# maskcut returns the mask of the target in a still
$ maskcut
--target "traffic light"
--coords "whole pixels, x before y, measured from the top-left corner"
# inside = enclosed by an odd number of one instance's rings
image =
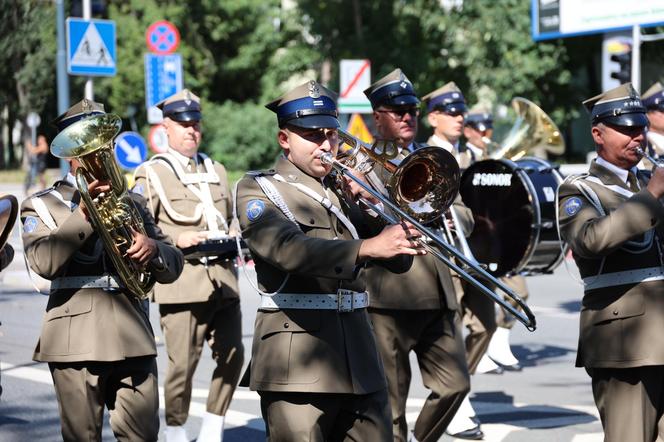
[[[616,79],[622,84],[631,81],[631,55],[632,57],[631,51],[618,54],[611,55],[610,60],[619,63],[619,70],[611,73],[610,77]]]

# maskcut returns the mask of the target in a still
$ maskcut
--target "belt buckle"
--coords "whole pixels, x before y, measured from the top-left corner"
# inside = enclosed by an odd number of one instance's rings
[[[350,312],[354,311],[354,295],[353,297],[354,292],[350,290],[342,289],[337,289],[337,311],[343,313]],[[343,301],[343,295],[350,295],[350,308],[345,308]]]

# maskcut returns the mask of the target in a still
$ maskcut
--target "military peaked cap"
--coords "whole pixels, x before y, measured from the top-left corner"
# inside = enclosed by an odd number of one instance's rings
[[[467,110],[465,99],[461,91],[454,82],[449,82],[443,86],[424,96],[423,99],[427,104],[427,108],[428,112],[436,110],[448,113],[465,113]]]
[[[470,109],[464,121],[464,124],[472,127],[479,131],[484,131],[493,128],[493,119],[491,113],[483,107],[476,105]]]
[[[403,72],[398,68],[374,83],[363,92],[370,101],[373,109],[380,107],[381,105],[392,106],[417,105],[420,103],[412,84]]]
[[[660,82],[655,82],[641,97],[642,101],[644,105],[648,111],[657,110],[664,111],[664,88]]]
[[[646,109],[632,84],[628,82],[608,91],[584,101],[583,104],[591,114],[592,124],[604,123],[621,126],[645,126],[649,123],[646,114]]]
[[[339,128],[336,100],[338,95],[316,82],[311,80],[295,88],[265,106],[277,114],[279,128],[289,125],[307,128]]]
[[[51,122],[60,132],[72,124],[84,118],[92,115],[103,114],[105,113],[104,105],[87,99],[83,99],[72,106],[66,111]]]
[[[156,106],[162,110],[164,118],[168,117],[173,120],[182,122],[199,121],[202,119],[201,107],[200,102],[200,98],[187,89],[183,89],[177,93],[165,99],[157,104]]]

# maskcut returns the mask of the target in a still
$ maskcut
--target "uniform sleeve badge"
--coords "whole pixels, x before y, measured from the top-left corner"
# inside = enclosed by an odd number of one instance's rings
[[[265,203],[260,200],[252,200],[247,203],[246,209],[246,213],[249,221],[255,221],[259,219],[262,215],[264,211],[265,207]]]
[[[38,224],[38,222],[36,218],[32,216],[28,216],[24,221],[23,230],[25,233],[29,233],[33,232],[36,228]]]
[[[573,216],[581,210],[582,203],[581,199],[578,197],[572,197],[565,202],[564,207],[565,213],[569,216]]]

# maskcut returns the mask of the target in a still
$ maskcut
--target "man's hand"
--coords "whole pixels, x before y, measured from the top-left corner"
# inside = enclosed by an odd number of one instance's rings
[[[359,197],[365,199],[374,204],[378,204],[381,202],[373,196],[359,185],[356,181],[343,175],[343,189],[347,196],[353,200],[357,201]],[[352,171],[353,175],[362,181],[363,184],[369,185],[366,180],[364,174],[356,171]]]
[[[133,245],[126,251],[126,256],[142,266],[146,265],[158,254],[158,248],[155,240],[147,236],[132,229]]]
[[[647,186],[648,191],[654,196],[658,199],[664,196],[664,167],[654,167],[651,178]]]
[[[205,241],[207,238],[207,232],[199,231],[185,231],[178,236],[176,246],[181,249],[197,245],[202,241]]]
[[[384,228],[381,233],[374,237],[363,241],[358,254],[358,259],[361,261],[369,259],[389,259],[401,254],[410,255],[424,255],[426,252],[418,240],[421,235],[419,231],[414,228],[412,224],[406,222],[396,225],[390,225]]]
[[[88,192],[90,196],[93,200],[102,193],[108,193],[111,189],[110,182],[106,181],[95,180],[88,184]],[[79,208],[87,220],[89,218],[89,214],[88,209],[84,203],[82,199],[79,206]]]

